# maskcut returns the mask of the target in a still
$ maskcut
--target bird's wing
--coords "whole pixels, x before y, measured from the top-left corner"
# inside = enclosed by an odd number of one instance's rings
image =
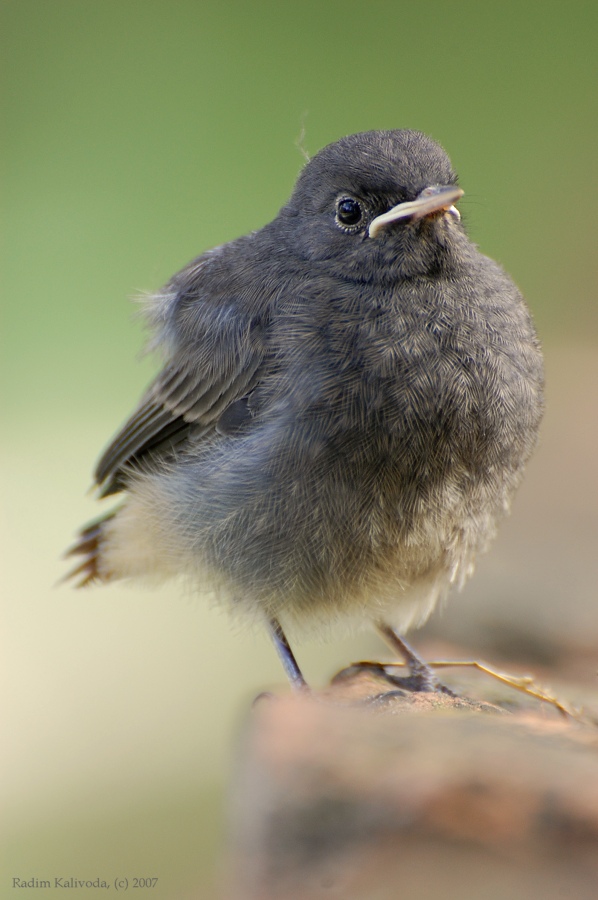
[[[158,377],[140,405],[114,438],[99,460],[94,474],[97,484],[102,486],[102,497],[117,492],[123,488],[122,476],[128,468],[135,465],[148,454],[157,455],[167,453],[189,438],[191,433],[197,438],[211,429],[229,406],[251,390],[260,359],[253,359],[248,367],[236,372],[229,372],[217,381],[203,380],[200,373],[195,373],[188,367],[168,366]]]
[[[94,475],[103,497],[118,492],[126,486],[126,474],[142,460],[167,455],[191,437],[196,439],[216,426],[223,413],[252,390],[258,379],[258,371],[264,357],[263,344],[263,324],[259,316],[251,315],[228,299],[202,301],[200,296],[190,303],[188,294],[181,290],[178,276],[178,291],[171,297],[164,342],[174,348],[166,365],[147,391],[138,407],[109,445],[98,462]]]

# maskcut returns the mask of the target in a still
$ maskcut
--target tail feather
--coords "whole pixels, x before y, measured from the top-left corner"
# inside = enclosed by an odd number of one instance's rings
[[[61,581],[64,582],[73,579],[77,579],[75,587],[81,588],[94,583],[108,580],[105,573],[100,572],[101,547],[104,534],[105,524],[115,516],[114,511],[99,519],[94,521],[80,531],[77,541],[64,553],[65,558],[76,557],[83,557],[76,567],[69,571]]]

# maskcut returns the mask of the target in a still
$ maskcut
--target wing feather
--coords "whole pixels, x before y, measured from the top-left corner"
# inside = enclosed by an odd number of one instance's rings
[[[265,335],[268,318],[268,301],[245,291],[245,281],[242,277],[244,252],[250,248],[253,239],[247,238],[207,253],[176,275],[150,305],[147,314],[157,333],[153,345],[167,350],[167,364],[148,389],[137,408],[105,450],[96,467],[95,478],[103,496],[124,489],[129,471],[147,460],[163,458],[190,440],[196,441],[217,426],[219,417],[233,404],[247,397],[257,383],[265,356]],[[230,252],[234,261],[224,260]]]

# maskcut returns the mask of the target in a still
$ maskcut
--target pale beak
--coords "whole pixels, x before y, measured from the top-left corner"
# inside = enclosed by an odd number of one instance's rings
[[[409,218],[417,220],[440,211],[445,211],[460,221],[460,215],[454,204],[465,194],[462,189],[454,186],[434,185],[424,189],[415,200],[401,203],[373,219],[369,226],[368,237],[376,237],[386,226],[403,218]]]

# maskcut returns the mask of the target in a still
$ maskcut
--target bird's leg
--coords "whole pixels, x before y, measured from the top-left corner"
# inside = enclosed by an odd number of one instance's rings
[[[426,692],[440,692],[455,696],[453,692],[441,683],[428,665],[422,660],[402,637],[390,626],[383,622],[377,622],[376,627],[381,636],[391,648],[402,656],[410,671],[410,676],[401,680],[412,690]]]
[[[284,633],[280,624],[277,619],[272,617],[268,621],[268,627],[286,674],[289,680],[294,691],[306,691],[308,687]]]

